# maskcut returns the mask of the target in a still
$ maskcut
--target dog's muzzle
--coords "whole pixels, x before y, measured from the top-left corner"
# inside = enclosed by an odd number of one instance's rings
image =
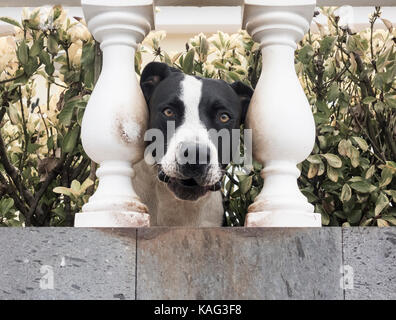
[[[165,174],[164,172],[159,165],[158,170],[158,179],[163,182],[166,183],[170,190],[179,198],[183,200],[190,200],[192,201],[196,200],[207,193],[209,191],[217,191],[221,189],[221,179],[212,185],[207,186],[205,185],[200,185],[195,178],[186,178],[186,179],[171,177]]]

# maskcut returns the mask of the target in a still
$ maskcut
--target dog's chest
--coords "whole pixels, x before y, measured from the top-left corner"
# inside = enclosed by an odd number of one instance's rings
[[[176,198],[163,182],[159,181],[156,174],[156,168],[148,165],[143,160],[134,166],[136,174],[133,180],[136,193],[147,206],[149,210],[151,226],[181,226],[204,227],[213,227],[222,225],[224,212],[222,201],[222,196],[220,191],[215,192],[211,192],[196,201],[190,201],[180,200]]]

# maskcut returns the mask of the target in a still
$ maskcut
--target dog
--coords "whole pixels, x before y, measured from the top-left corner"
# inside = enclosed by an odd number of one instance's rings
[[[185,74],[177,69],[160,62],[150,62],[141,73],[140,85],[149,110],[149,122],[148,129],[161,133],[165,139],[159,144],[163,154],[159,154],[157,149],[145,153],[145,159],[134,165],[135,173],[133,181],[137,194],[148,207],[152,226],[186,226],[205,227],[222,226],[224,222],[223,198],[220,189],[227,162],[226,155],[240,150],[226,146],[230,150],[225,150],[222,144],[216,143],[210,133],[219,131],[231,133],[232,129],[239,129],[244,120],[253,91],[250,87],[239,81],[229,84],[222,80],[204,78]],[[170,124],[173,124],[174,132],[169,130]],[[145,149],[149,150],[150,142]]]

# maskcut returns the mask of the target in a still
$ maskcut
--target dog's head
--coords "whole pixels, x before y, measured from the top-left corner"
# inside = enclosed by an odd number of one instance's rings
[[[222,80],[209,79],[186,75],[177,70],[162,63],[152,62],[146,66],[142,73],[140,84],[149,109],[149,129],[157,129],[164,135],[162,155],[153,154],[157,160],[159,180],[164,181],[177,198],[184,200],[196,200],[211,190],[215,191],[220,189],[225,166],[234,152],[239,152],[239,145],[231,147],[231,140],[219,142],[218,137],[227,140],[224,135],[232,136],[231,129],[239,129],[241,124],[244,120],[253,90],[240,82],[229,84]]]

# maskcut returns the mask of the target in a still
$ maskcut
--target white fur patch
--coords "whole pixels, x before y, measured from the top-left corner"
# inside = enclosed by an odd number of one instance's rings
[[[208,146],[210,150],[210,166],[205,184],[206,185],[212,185],[218,181],[222,176],[220,167],[218,165],[217,149],[210,139],[207,129],[199,117],[199,104],[201,100],[202,90],[202,81],[186,74],[180,84],[181,88],[179,97],[185,106],[183,123],[177,128],[175,133],[169,142],[167,151],[161,161],[161,163],[164,173],[171,177],[182,178],[182,176],[178,173],[176,155],[178,151],[178,147],[181,142],[188,142],[197,143]]]

